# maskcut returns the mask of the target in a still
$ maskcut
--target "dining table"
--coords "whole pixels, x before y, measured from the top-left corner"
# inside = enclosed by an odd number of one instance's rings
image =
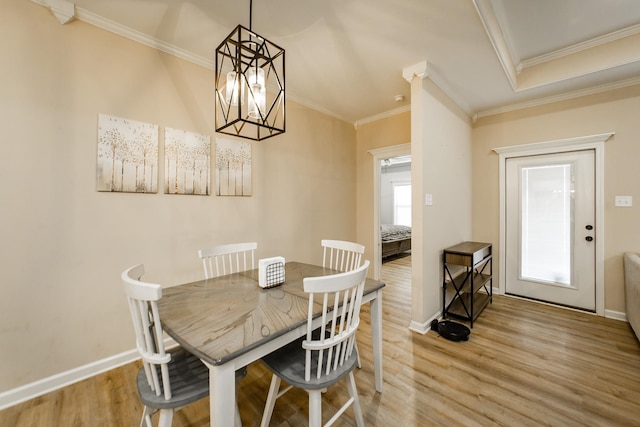
[[[303,278],[340,273],[335,270],[316,265],[297,262],[285,262],[285,281],[280,285],[264,289],[259,286],[259,270],[255,269],[165,288],[158,306],[164,331],[179,344],[202,360],[209,369],[210,397],[210,425],[217,427],[234,425],[236,402],[236,371],[306,334],[309,302],[309,297],[303,288]],[[385,285],[382,281],[366,278],[362,301],[370,303],[371,328],[375,390],[382,394],[382,290]],[[320,325],[321,319],[318,315],[314,320],[314,327]],[[313,311],[320,315],[322,306],[318,304]]]

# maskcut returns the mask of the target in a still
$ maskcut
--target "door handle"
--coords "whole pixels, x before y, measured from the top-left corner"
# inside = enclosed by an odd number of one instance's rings
[[[587,236],[586,235],[585,240],[589,242],[593,241],[593,237],[591,236]]]

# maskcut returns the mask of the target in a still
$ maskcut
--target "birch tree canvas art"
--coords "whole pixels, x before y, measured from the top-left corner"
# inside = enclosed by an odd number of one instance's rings
[[[165,128],[165,193],[172,194],[210,195],[210,167],[211,147],[210,136],[177,129]]]
[[[158,125],[151,124],[107,115],[99,114],[98,119],[97,179],[97,191],[120,192],[156,193],[158,178]]]
[[[246,142],[216,138],[216,195],[225,196],[252,196],[251,149],[251,144]]]

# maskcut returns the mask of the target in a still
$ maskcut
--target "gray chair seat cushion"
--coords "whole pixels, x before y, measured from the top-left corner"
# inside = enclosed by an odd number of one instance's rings
[[[161,381],[160,384],[161,392],[159,397],[151,389],[147,382],[143,366],[138,372],[137,379],[137,385],[140,398],[142,403],[146,406],[156,409],[167,409],[179,407],[196,401],[209,395],[209,370],[200,359],[185,350],[179,346],[177,349],[170,351],[172,358],[169,364],[169,368],[172,398],[167,401],[164,397],[164,392]]]
[[[178,347],[169,351],[172,357],[169,363],[169,371],[172,394],[172,399],[165,400],[162,382],[160,382],[161,393],[159,397],[148,385],[143,366],[139,369],[137,377],[137,385],[141,402],[146,406],[156,409],[167,409],[180,407],[209,395],[209,370],[200,359],[181,347]],[[245,377],[247,372],[246,367],[236,371],[236,382]]]
[[[288,384],[298,388],[309,390],[316,390],[326,388],[336,383],[346,376],[349,372],[353,370],[357,362],[357,354],[354,350],[350,357],[346,359],[342,366],[326,375],[321,376],[318,380],[315,370],[311,371],[311,378],[309,382],[305,381],[305,355],[306,351],[302,348],[302,342],[305,338],[303,337],[293,342],[282,348],[277,350],[262,358],[262,360],[270,370]],[[312,362],[311,366],[317,366],[318,352],[313,350],[312,355]],[[326,350],[322,366],[326,366]]]

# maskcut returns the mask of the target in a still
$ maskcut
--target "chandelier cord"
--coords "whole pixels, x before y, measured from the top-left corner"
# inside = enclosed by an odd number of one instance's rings
[[[252,31],[252,0],[250,0],[250,11],[249,26],[249,30]]]

